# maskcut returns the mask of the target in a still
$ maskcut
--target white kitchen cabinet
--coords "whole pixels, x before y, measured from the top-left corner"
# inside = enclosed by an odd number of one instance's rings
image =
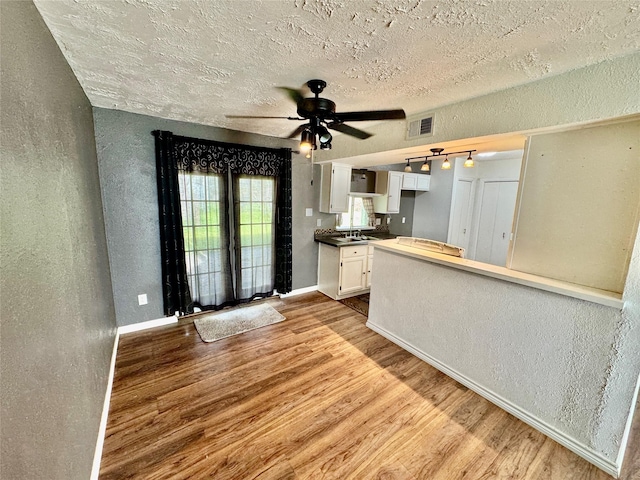
[[[320,201],[319,211],[325,213],[344,213],[348,211],[349,203],[349,195],[351,180],[351,166],[337,163],[331,163],[321,165],[321,178]]]
[[[417,180],[418,174],[412,173],[403,173],[402,190],[416,190],[417,184]]]
[[[402,190],[421,191],[429,191],[431,175],[415,173],[403,173],[402,186]]]
[[[403,172],[389,171],[378,171],[376,177],[376,192],[382,195],[373,198],[374,210],[377,213],[399,213],[399,210],[403,177]]]
[[[416,190],[419,191],[429,191],[430,187],[430,185],[431,175],[421,174],[415,174],[417,175],[417,179]]]
[[[373,247],[366,245],[359,245],[336,247],[320,243],[319,249],[318,282],[318,290],[333,299],[337,300],[351,296],[369,292],[371,273],[370,261],[372,262]]]
[[[373,253],[374,247],[371,245],[368,246],[367,259],[367,263],[366,272],[367,270],[366,278],[366,282],[365,287],[370,290],[371,284],[371,276],[373,260]]]

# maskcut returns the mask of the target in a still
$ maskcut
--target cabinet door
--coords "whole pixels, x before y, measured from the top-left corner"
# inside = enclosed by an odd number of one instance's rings
[[[367,256],[360,256],[356,257],[352,257],[341,260],[340,277],[339,295],[342,295],[363,290],[365,289],[366,275],[366,266]]]
[[[367,260],[367,265],[366,284],[366,288],[370,288],[371,286],[371,276],[373,259],[373,255],[368,255]]]
[[[421,191],[429,191],[430,185],[431,175],[419,174],[415,174],[417,175],[417,179],[416,190]]]
[[[399,207],[401,196],[401,187],[403,176],[403,172],[389,172],[388,185],[388,198],[387,213],[399,213]]]
[[[348,211],[349,194],[351,179],[351,167],[347,165],[333,164],[331,179],[331,185],[330,200],[331,204],[330,209],[330,213],[342,213]]]
[[[416,190],[417,186],[418,177],[419,175],[418,174],[410,173],[403,173],[402,190]]]

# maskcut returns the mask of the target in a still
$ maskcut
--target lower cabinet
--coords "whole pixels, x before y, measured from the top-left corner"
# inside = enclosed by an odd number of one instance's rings
[[[371,284],[371,268],[373,256],[373,246],[363,245],[336,247],[320,244],[319,254],[318,287],[319,291],[335,300],[355,295],[368,292]]]

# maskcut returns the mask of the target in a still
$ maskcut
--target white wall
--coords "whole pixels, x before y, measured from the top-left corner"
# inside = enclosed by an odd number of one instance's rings
[[[606,120],[640,112],[640,96],[637,91],[640,80],[640,53],[637,53],[502,91],[430,110],[436,113],[433,137],[406,141],[406,123],[388,121],[366,128],[375,135],[364,142],[340,134],[340,149],[318,152],[317,161],[342,158],[427,144],[436,146],[440,143],[454,140],[505,134]],[[415,115],[420,112],[407,111],[407,115]]]
[[[512,269],[609,291],[622,292],[640,211],[640,121],[632,121],[563,132],[532,136],[529,141],[520,189],[520,202],[510,265]]]
[[[640,368],[637,346],[640,341],[640,255],[637,250],[630,272],[623,311],[608,307],[443,266],[382,250],[375,249],[369,318],[367,325],[450,374],[454,373],[469,387],[510,407],[510,411],[563,443],[610,472],[615,472],[619,462],[619,451],[632,403],[635,384]],[[425,296],[424,285],[429,287]]]

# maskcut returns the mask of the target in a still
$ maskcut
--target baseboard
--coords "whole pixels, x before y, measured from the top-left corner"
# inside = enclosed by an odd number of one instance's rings
[[[99,476],[101,460],[105,436],[113,382],[119,339],[119,328],[116,332],[111,360],[110,364],[106,391],[98,434],[90,479],[93,480],[98,480]]]
[[[616,478],[618,478],[620,474],[628,442],[633,419],[634,413],[640,415],[640,413],[635,411],[639,393],[640,387],[640,376],[639,374],[636,384],[631,404],[629,413],[625,427],[619,450],[618,455],[616,462],[618,467]]]
[[[294,290],[286,294],[281,294],[280,297],[282,298],[286,298],[302,294],[307,293],[313,292],[318,290],[318,285],[313,285],[315,286],[306,287]]]
[[[389,340],[447,375],[529,425],[567,448],[607,473],[617,478],[619,476],[620,466],[617,462],[613,462],[587,446],[546,423],[530,413],[490,390],[477,383],[417,348],[401,339],[385,329],[368,321],[366,326]]]
[[[178,321],[177,317],[173,316],[170,316],[157,319],[118,327],[118,332],[120,335],[139,331],[154,328],[161,326],[177,323]]]

